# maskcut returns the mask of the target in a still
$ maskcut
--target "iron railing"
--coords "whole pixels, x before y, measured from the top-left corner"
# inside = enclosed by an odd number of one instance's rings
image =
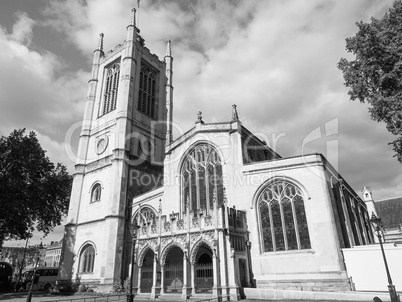
[[[220,297],[208,298],[194,301],[197,302],[229,302],[230,300],[230,296],[218,296]]]
[[[62,299],[48,300],[44,300],[47,302],[105,302],[122,301],[126,301],[128,295],[124,294],[120,294],[118,295],[111,295],[99,296],[83,297],[67,299],[60,300]]]

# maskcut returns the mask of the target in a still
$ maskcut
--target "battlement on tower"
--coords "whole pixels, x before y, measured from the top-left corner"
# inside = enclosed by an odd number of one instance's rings
[[[166,64],[163,60],[159,60],[161,59],[155,54],[151,52],[149,48],[144,45],[143,41],[144,41],[141,36],[137,36],[137,43],[135,43],[138,49],[142,56],[146,56],[150,61],[154,63],[160,68],[164,69]],[[128,45],[127,40],[124,40],[123,43],[120,43],[115,46],[115,48],[110,50],[102,56],[100,60],[100,64],[107,62],[110,58],[123,51]]]

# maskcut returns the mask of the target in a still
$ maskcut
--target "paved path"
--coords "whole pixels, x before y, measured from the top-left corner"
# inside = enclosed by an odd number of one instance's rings
[[[49,301],[47,302],[53,301],[57,301],[88,302],[95,302],[110,301],[108,302],[126,301],[126,295],[121,295],[120,297],[114,296],[91,296],[87,295],[83,296],[75,295],[54,295],[41,292],[34,292],[32,296],[32,302]],[[0,301],[25,302],[27,298],[27,292],[22,293],[18,293],[14,292],[15,293],[10,293],[0,294]],[[149,300],[146,302],[150,302]],[[137,301],[140,302],[140,300]]]
[[[41,292],[34,292],[32,298],[31,302],[49,301],[55,301],[88,302],[107,302],[120,301],[118,302],[126,301],[126,295],[121,295],[120,297],[112,296],[91,296],[67,295],[65,296],[48,294]],[[27,293],[7,293],[3,294],[0,294],[0,301],[22,302],[26,302]],[[256,300],[246,299],[240,301],[245,302],[266,302],[270,301],[281,302],[322,302],[315,300]],[[352,302],[354,301],[327,300],[324,302]],[[150,300],[141,300],[135,299],[134,302],[150,302]],[[366,302],[371,302],[370,300]]]

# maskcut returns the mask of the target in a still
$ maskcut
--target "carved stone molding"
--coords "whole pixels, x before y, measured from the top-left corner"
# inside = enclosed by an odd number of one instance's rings
[[[205,226],[212,226],[213,224],[212,220],[212,216],[211,215],[207,215],[205,218]]]
[[[166,237],[162,237],[161,242],[161,246],[163,250],[168,244],[170,244],[173,240],[171,236],[170,236]]]
[[[75,165],[75,173],[83,173],[85,169],[85,165],[80,164],[76,164],[78,165]]]
[[[161,255],[160,265],[163,266],[165,265],[167,255],[168,255],[170,250],[174,247],[176,247],[180,248],[183,252],[184,254],[185,250],[185,249],[179,242],[175,241],[171,238],[172,239],[171,242],[166,245],[163,249]]]
[[[174,237],[174,241],[178,242],[179,244],[185,248],[187,247],[187,235],[185,234],[181,234],[183,235],[178,235]]]
[[[141,227],[141,235],[147,235],[147,226],[145,225]]]
[[[199,218],[198,217],[194,217],[192,220],[192,228],[199,228],[200,224],[199,222]]]
[[[214,242],[212,241],[216,238],[215,237],[214,231],[207,231],[202,233],[202,237],[207,239],[210,242]]]
[[[98,168],[100,168],[107,165],[111,163],[111,157],[109,156],[106,157],[91,163],[87,165],[86,166],[85,171],[88,172],[89,172]]]
[[[201,238],[201,234],[198,232],[196,233],[191,233],[190,236],[190,241],[191,243],[196,242]]]
[[[143,265],[143,261],[147,252],[149,251],[147,250],[153,250],[151,251],[155,252],[149,244],[146,244],[140,251],[138,255],[138,262],[137,260],[138,266],[142,267]]]
[[[165,138],[165,135],[164,135],[158,131],[157,131],[146,125],[136,120],[133,120],[132,123],[136,126],[147,131],[152,133],[153,134],[157,137],[163,139]]]
[[[121,76],[121,81],[126,80],[130,80],[130,75],[128,74],[124,74],[126,75]]]
[[[166,222],[164,223],[164,227],[163,231],[166,232],[170,232],[171,230],[171,222]]]
[[[91,130],[91,135],[95,134],[96,133],[113,125],[116,124],[116,120],[112,120],[108,122],[103,125],[97,127]]]
[[[113,151],[113,155],[114,159],[125,159],[126,150],[124,149],[116,149],[114,150]]]
[[[190,257],[190,262],[194,262],[195,264],[197,254],[199,249],[202,245],[205,245],[209,247],[214,255],[215,255],[216,245],[214,240],[208,237],[203,236],[199,236],[198,240],[192,245]]]
[[[179,219],[177,222],[177,230],[184,230],[185,228],[185,223],[183,219]]]

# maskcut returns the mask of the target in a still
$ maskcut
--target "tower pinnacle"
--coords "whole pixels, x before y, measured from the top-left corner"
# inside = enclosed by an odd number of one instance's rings
[[[101,50],[99,51],[103,52],[103,40],[104,34],[102,33],[101,32],[98,44],[98,46],[97,50]]]
[[[239,119],[237,111],[237,105],[233,104],[232,107],[233,108],[232,111],[232,121],[238,121]]]
[[[136,15],[136,9],[134,8],[132,8],[132,13],[130,23],[130,25],[134,25],[135,27],[136,23],[136,19],[135,21]]]
[[[168,40],[167,45],[166,51],[166,55],[164,56],[169,57],[171,56],[171,40]]]
[[[166,88],[166,104],[167,114],[166,145],[168,145],[173,141],[172,134],[173,112],[173,58],[171,55],[171,43],[170,39],[167,43],[167,45],[166,54],[164,60],[166,64],[166,75],[167,79]]]

